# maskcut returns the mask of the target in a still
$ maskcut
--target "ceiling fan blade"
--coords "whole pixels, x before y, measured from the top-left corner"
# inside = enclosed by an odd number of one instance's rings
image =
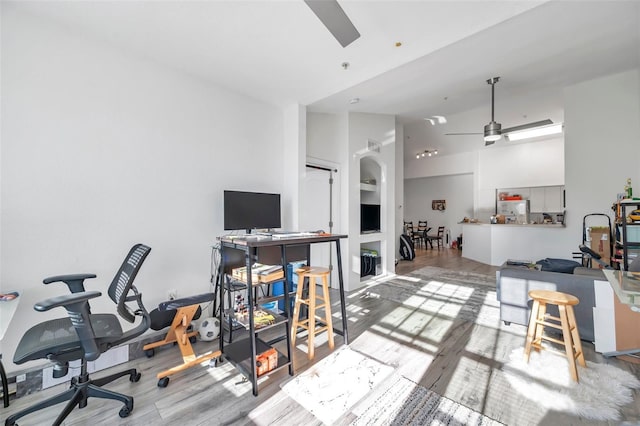
[[[445,133],[445,135],[481,135],[484,133],[476,132],[473,132],[469,133]]]
[[[552,120],[548,119],[543,120],[539,121],[516,126],[515,126],[501,130],[501,134],[506,134],[512,132],[523,130],[535,127],[545,126],[546,125],[553,124]]]
[[[345,47],[360,37],[360,34],[344,11],[336,0],[303,0],[342,46]]]

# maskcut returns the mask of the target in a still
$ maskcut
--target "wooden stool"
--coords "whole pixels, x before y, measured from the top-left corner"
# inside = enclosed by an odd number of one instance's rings
[[[331,312],[328,277],[329,277],[329,269],[321,267],[304,267],[295,271],[298,276],[298,281],[293,316],[293,321],[291,329],[291,345],[295,347],[298,326],[308,331],[308,359],[314,359],[314,338],[316,333],[327,330],[328,341],[330,349],[334,349],[334,339]],[[300,308],[302,304],[308,305],[308,312],[307,319],[299,320]],[[317,278],[321,278],[322,291],[323,293],[322,297],[316,294]],[[325,314],[324,320],[316,317],[316,309],[321,309],[324,308]],[[303,299],[305,280],[308,286],[308,299]],[[320,327],[316,328],[316,320],[324,324]],[[318,304],[316,300],[320,300],[323,303]]]
[[[543,339],[564,345],[571,375],[574,381],[578,382],[578,376],[576,364],[576,358],[581,366],[586,367],[578,329],[575,318],[573,306],[579,304],[579,299],[575,296],[555,291],[543,290],[531,290],[528,294],[533,299],[533,303],[528,328],[524,353],[525,360],[528,364],[532,345],[536,350],[544,349],[541,344]],[[563,341],[543,335],[544,326],[551,327],[562,330]],[[559,317],[554,317],[546,313],[546,304],[557,305],[559,312]]]

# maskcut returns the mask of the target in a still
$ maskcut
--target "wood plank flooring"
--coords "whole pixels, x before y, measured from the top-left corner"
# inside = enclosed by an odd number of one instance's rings
[[[524,397],[516,393],[495,373],[512,348],[524,343],[525,327],[469,322],[461,316],[452,319],[442,315],[428,315],[418,309],[409,309],[404,305],[387,299],[370,297],[365,290],[348,294],[348,307],[350,347],[379,361],[395,367],[396,372],[436,392],[506,424],[515,425],[551,424],[558,425],[581,424],[598,424],[560,413],[546,412]],[[215,367],[196,367],[172,377],[167,388],[157,388],[156,373],[182,361],[177,347],[168,347],[157,350],[154,358],[135,360],[128,363],[141,370],[142,378],[139,383],[131,383],[124,377],[106,387],[135,397],[135,410],[125,419],[118,418],[121,403],[90,398],[87,408],[73,411],[64,425],[108,424],[145,425],[320,425],[316,418],[281,391],[280,386],[291,378],[285,369],[261,380],[259,397],[252,396],[251,387],[228,362]],[[436,266],[448,269],[494,275],[496,268],[461,258],[461,251],[449,249],[432,250],[418,249],[415,261],[400,261],[396,268],[398,276],[428,266]],[[10,414],[63,390],[65,384],[13,401],[9,409],[0,409],[2,422]],[[61,404],[25,417],[19,421],[20,425],[49,425],[62,408]],[[639,366],[614,359],[605,359],[593,351],[593,345],[585,343],[585,356],[590,361],[614,363],[638,374]],[[299,346],[294,351],[294,364],[298,374],[311,365],[306,356],[306,339],[299,339]],[[640,396],[636,391],[634,402],[624,408],[621,421],[637,422],[640,418]],[[475,297],[485,297],[496,309],[495,289],[485,285],[480,289],[472,289]],[[198,342],[193,346],[197,354],[218,348],[216,342]],[[319,338],[314,363],[323,359],[329,352],[326,344]],[[336,335],[336,347],[343,345],[342,337]],[[351,416],[347,412],[340,422],[346,424]],[[340,298],[334,296],[335,305]],[[107,371],[95,375],[107,375]]]

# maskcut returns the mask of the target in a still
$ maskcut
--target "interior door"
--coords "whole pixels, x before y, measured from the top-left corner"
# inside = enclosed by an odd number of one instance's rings
[[[323,166],[307,165],[305,175],[301,184],[301,190],[300,231],[314,231],[321,230],[334,233],[340,228],[338,223],[339,211],[338,203],[340,186],[336,168]],[[335,243],[311,244],[311,264],[317,266],[332,267],[332,271],[336,269],[335,248]],[[338,288],[338,280],[337,273],[331,273],[331,288]]]

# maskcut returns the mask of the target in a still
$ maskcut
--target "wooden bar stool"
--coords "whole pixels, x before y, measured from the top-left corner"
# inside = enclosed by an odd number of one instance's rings
[[[576,364],[576,358],[581,366],[586,367],[578,329],[575,318],[573,306],[579,304],[579,299],[575,296],[555,291],[543,290],[532,290],[527,294],[534,300],[529,321],[524,354],[525,361],[528,363],[532,346],[537,350],[542,350],[542,339],[564,345],[571,375],[574,381],[578,382],[578,376]],[[562,340],[543,335],[544,327],[552,327],[562,331]],[[546,314],[546,306],[548,305],[557,305],[559,313],[559,318]]]
[[[293,321],[291,329],[291,346],[295,347],[298,326],[308,331],[308,359],[314,359],[314,340],[315,334],[326,330],[330,349],[334,350],[334,339],[332,322],[328,280],[329,274],[329,268],[311,266],[301,268],[295,271],[298,276],[298,283],[293,315]],[[308,314],[306,319],[299,320],[300,310],[302,304],[308,305]],[[321,279],[322,291],[322,297],[316,294],[317,279]],[[324,319],[316,318],[316,309],[321,309],[324,308],[325,314]],[[308,299],[303,298],[305,283],[308,287]],[[316,327],[316,321],[323,325]],[[317,303],[318,299],[321,303]]]

